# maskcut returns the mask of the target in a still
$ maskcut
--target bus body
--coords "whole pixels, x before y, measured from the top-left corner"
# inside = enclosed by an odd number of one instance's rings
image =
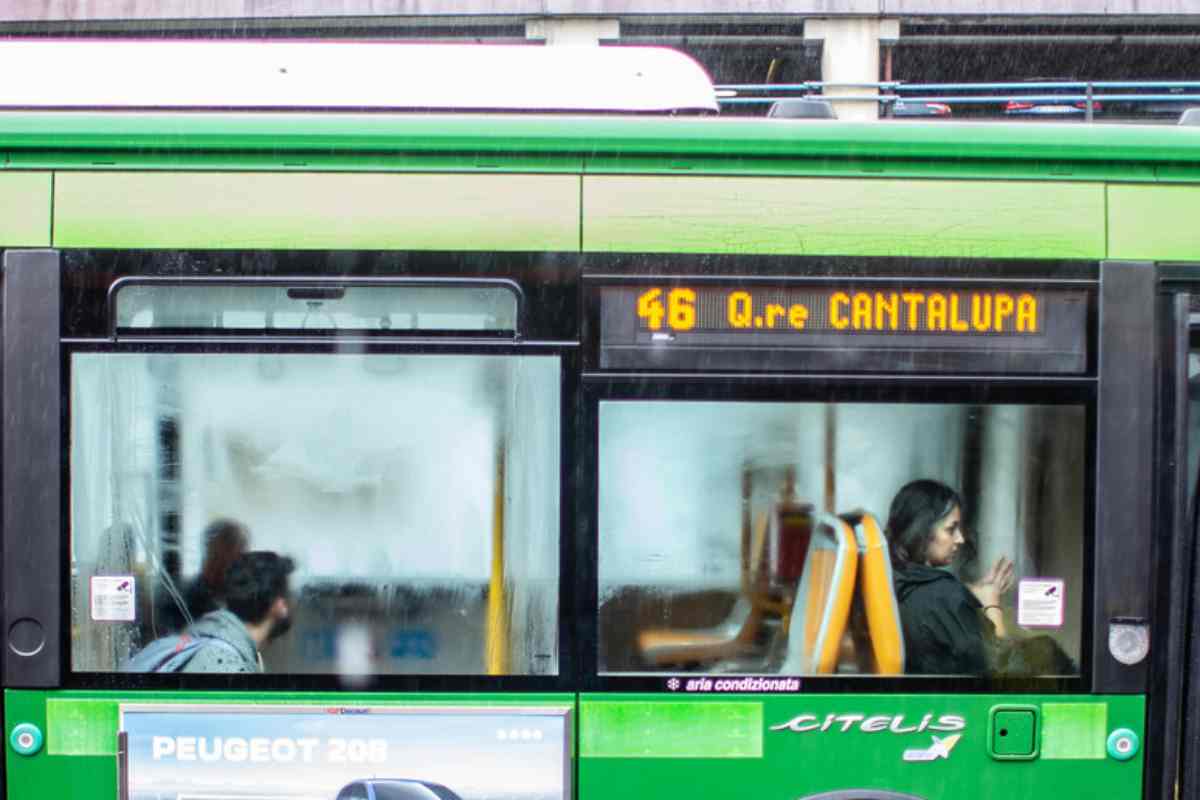
[[[3,565],[5,761],[8,797],[386,797],[406,786],[427,796],[798,798],[1170,797],[1190,762],[1179,733],[1193,723],[1185,668],[1190,559],[1189,322],[1200,271],[1200,134],[1178,128],[889,124],[560,116],[9,110],[0,114],[3,292]],[[172,630],[164,619],[205,571],[207,526],[235,518],[255,548],[292,556],[292,631],[261,648],[263,674],[135,674],[122,670],[136,651]],[[947,654],[918,646],[942,616],[911,617],[888,511],[900,487],[919,478],[954,488],[966,535],[951,571],[919,562],[912,574],[967,599],[1002,556],[1015,564],[1013,586],[977,616],[987,667],[914,670]]]

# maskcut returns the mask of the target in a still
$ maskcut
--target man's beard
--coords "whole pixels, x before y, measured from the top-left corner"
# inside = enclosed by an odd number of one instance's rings
[[[292,619],[290,613],[286,616],[273,620],[270,628],[268,632],[266,641],[269,643],[285,635],[292,628]]]

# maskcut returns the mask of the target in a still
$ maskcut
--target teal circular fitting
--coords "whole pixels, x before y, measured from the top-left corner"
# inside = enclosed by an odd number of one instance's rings
[[[1126,728],[1120,728],[1111,732],[1107,740],[1107,751],[1109,756],[1115,760],[1124,761],[1131,759],[1140,751],[1140,741],[1138,736],[1133,730]]]
[[[41,749],[43,742],[43,733],[36,725],[29,723],[23,723],[14,727],[10,736],[11,747],[20,755],[29,756],[33,755]]]

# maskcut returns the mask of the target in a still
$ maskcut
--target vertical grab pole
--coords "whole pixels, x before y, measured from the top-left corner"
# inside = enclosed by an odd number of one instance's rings
[[[741,582],[743,594],[748,597],[752,597],[755,586],[755,577],[752,573],[751,564],[751,539],[752,521],[751,508],[752,480],[748,462],[742,464],[741,479],[741,535],[740,540],[741,562]]]
[[[827,402],[824,412],[824,503],[823,510],[827,513],[836,514],[836,405]]]
[[[509,625],[507,609],[507,593],[505,584],[504,511],[505,487],[505,447],[498,447],[494,483],[491,568],[488,595],[485,658],[487,675],[507,675],[510,670]]]

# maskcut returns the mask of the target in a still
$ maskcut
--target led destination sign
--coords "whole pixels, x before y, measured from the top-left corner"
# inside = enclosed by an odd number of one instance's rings
[[[1042,303],[1037,293],[988,290],[907,289],[903,290],[820,290],[723,288],[715,287],[696,288],[682,286],[670,288],[651,287],[638,292],[635,302],[640,329],[652,331],[810,331],[977,334],[1038,334]]]
[[[600,286],[600,367],[611,369],[644,368],[699,370],[806,370],[1026,374],[1077,374],[1087,371],[1088,289],[1039,285],[965,283],[933,285],[885,283],[797,283],[666,281],[659,283],[609,283]]]

